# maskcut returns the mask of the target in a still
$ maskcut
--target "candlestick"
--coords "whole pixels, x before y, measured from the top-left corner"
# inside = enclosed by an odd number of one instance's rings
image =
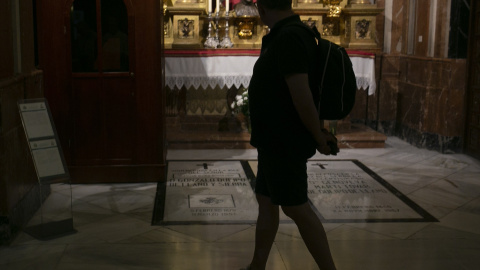
[[[208,35],[204,44],[205,47],[208,48],[217,48],[218,46],[218,42],[212,35],[212,23],[214,23],[211,11],[208,15]],[[217,28],[216,26],[215,28]]]
[[[234,45],[229,36],[229,13],[230,12],[226,11],[225,16],[225,33],[224,37],[220,43],[221,44],[219,44],[221,48],[232,48]]]
[[[215,35],[214,39],[217,45],[218,46],[220,42],[219,35],[219,18],[220,20],[219,13],[219,9],[217,9],[217,12],[214,20],[215,22]],[[218,3],[219,0],[217,0]]]

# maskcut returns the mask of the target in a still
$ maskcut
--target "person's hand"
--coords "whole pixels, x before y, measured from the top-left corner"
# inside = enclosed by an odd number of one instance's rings
[[[317,141],[317,151],[321,153],[322,154],[326,155],[330,155],[330,148],[327,143],[327,139],[325,135],[324,135],[318,140]]]
[[[339,151],[339,150],[336,137],[325,129],[322,129],[322,135],[323,135],[317,142],[317,149],[321,154],[328,155],[336,155]]]

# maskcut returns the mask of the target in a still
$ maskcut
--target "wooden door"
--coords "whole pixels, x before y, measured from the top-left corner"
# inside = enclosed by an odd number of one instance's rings
[[[70,35],[65,36],[71,40],[71,47],[72,91],[71,95],[72,125],[71,157],[73,166],[94,165],[118,165],[133,164],[135,159],[134,145],[135,140],[135,64],[135,51],[134,16],[132,7],[128,5],[129,1],[117,0],[74,0],[71,6],[70,17]]]
[[[162,50],[163,32],[163,17],[162,0],[34,0],[36,4],[38,39],[39,68],[43,71],[45,96],[48,100],[73,183],[138,182],[164,181],[166,164],[164,94],[162,86],[163,74]],[[111,32],[110,25],[124,34],[105,34]],[[109,36],[117,37],[113,41],[107,42]],[[95,34],[84,36],[89,32]],[[113,19],[108,16],[113,13]]]
[[[469,45],[468,70],[468,81],[467,98],[466,123],[465,146],[465,152],[468,154],[480,159],[480,5],[478,1],[471,1],[472,4],[471,8],[470,41]]]

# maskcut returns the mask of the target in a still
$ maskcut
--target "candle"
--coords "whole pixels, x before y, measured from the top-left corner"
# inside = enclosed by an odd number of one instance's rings
[[[229,0],[225,0],[226,10],[224,11],[228,12],[229,10],[229,3],[230,1]]]
[[[220,0],[216,0],[216,13],[219,13],[220,11]]]
[[[208,12],[209,13],[213,12],[212,11],[212,0],[208,0],[207,6]]]

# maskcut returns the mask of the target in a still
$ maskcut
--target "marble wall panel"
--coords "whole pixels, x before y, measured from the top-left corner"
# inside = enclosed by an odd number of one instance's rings
[[[461,150],[460,138],[463,134],[463,111],[466,82],[466,59],[450,59],[445,56],[449,45],[447,39],[450,30],[450,21],[448,17],[449,6],[441,1],[437,3],[435,26],[435,38],[433,48],[433,57],[428,57],[429,43],[431,0],[412,1],[415,5],[416,13],[415,18],[409,18],[409,0],[394,0],[392,4],[392,21],[390,53],[382,55],[381,70],[377,74],[381,80],[378,84],[378,89],[375,95],[367,98],[363,96],[358,96],[359,107],[354,110],[352,121],[365,123],[386,134],[399,136],[421,147],[426,147],[444,152]],[[407,55],[408,30],[410,22],[415,24],[414,45],[414,55]],[[379,6],[385,7],[385,1],[378,1]],[[362,110],[363,106],[367,106],[366,110]]]
[[[378,119],[381,121],[393,121],[397,118],[398,94],[398,80],[383,80],[380,85],[379,100],[378,105],[379,103],[379,108]]]
[[[461,136],[463,132],[463,119],[464,89],[452,89],[445,87],[443,88],[427,88],[425,107],[425,120],[421,131],[426,132],[440,134],[446,136]]]
[[[407,71],[408,69],[408,64],[407,57],[403,56],[402,55],[399,59],[399,75],[398,80],[401,81],[406,82],[407,80],[408,75],[409,75]]]
[[[461,138],[463,134],[464,116],[466,63],[465,59],[442,59],[401,55],[397,57],[393,56],[384,56],[378,104],[378,122],[379,130],[389,131],[393,125],[395,129],[394,135],[404,138],[414,145],[444,152],[461,150]],[[396,115],[392,121],[391,115]]]
[[[437,76],[433,76],[431,77],[432,81],[432,83],[428,84],[432,87],[442,88],[445,87],[450,88],[452,87],[451,83],[452,77],[452,65],[451,61],[445,60],[447,61],[438,61],[432,62],[432,69],[435,69],[437,73],[438,72]]]
[[[355,99],[355,104],[350,114],[351,119],[365,119],[366,115],[367,103],[367,92],[364,90],[357,90],[356,96]]]
[[[426,85],[427,80],[430,75],[430,71],[427,67],[429,62],[424,58],[406,57],[406,66],[401,68],[406,68],[402,71],[406,76],[404,81],[410,84],[420,85],[418,86]]]
[[[435,87],[440,88],[444,87],[453,88],[460,88],[464,89],[466,86],[466,59],[446,59],[428,58],[423,61],[423,68],[425,69],[427,78],[424,84],[427,87]]]
[[[383,56],[382,67],[382,79],[398,79],[398,78],[400,74],[400,56],[396,55],[385,55]]]
[[[367,100],[368,104],[367,109],[367,119],[377,119],[378,109],[378,91],[375,91],[377,92],[373,95],[369,95]]]
[[[450,59],[449,61],[449,65],[448,70],[450,71],[448,76],[449,82],[448,84],[449,88],[464,89],[466,89],[467,85],[468,77],[467,63],[467,59]]]
[[[442,76],[445,72],[445,62],[440,60],[430,59],[426,59],[425,58],[423,67],[425,70],[426,79],[423,85],[427,87],[443,87],[441,86],[445,84],[445,81],[441,78],[444,76]]]
[[[383,48],[384,41],[385,25],[385,15],[384,11],[377,15],[376,20],[376,34],[375,38],[378,45],[378,47]],[[384,9],[385,7],[385,0],[377,0],[376,3],[377,7],[380,8]]]
[[[431,150],[438,151],[442,153],[457,153],[462,151],[462,144],[461,137],[457,136],[452,137],[448,136],[444,136],[439,134],[434,133],[422,132],[416,129],[410,127],[406,125],[398,124],[397,122],[395,136],[396,136],[420,148],[425,148]]]
[[[414,2],[418,5],[416,7],[415,30],[415,34],[414,38],[415,44],[414,54],[417,56],[427,56],[428,52],[429,35],[430,19],[430,8],[431,0],[418,0]]]
[[[424,87],[404,82],[399,82],[398,104],[397,119],[396,118],[397,123],[408,126],[410,128],[417,130],[422,130],[422,126],[424,125],[425,113],[425,98],[426,92]]]
[[[391,54],[406,53],[407,45],[406,47],[407,38],[408,26],[405,22],[408,17],[408,5],[406,0],[400,0],[398,1],[393,1],[392,14],[392,19],[391,42]]]
[[[446,59],[438,60],[432,59],[429,64],[429,78],[426,86],[426,90],[428,95],[427,101],[432,102],[425,107],[429,113],[425,119],[424,131],[449,136],[461,136],[463,132],[464,106],[466,90],[465,80],[466,60]]]
[[[440,2],[437,6],[436,25],[434,50],[434,54],[433,56],[438,58],[447,57],[448,39],[447,41],[448,33],[450,28],[447,23],[449,18],[448,17],[449,6]]]

